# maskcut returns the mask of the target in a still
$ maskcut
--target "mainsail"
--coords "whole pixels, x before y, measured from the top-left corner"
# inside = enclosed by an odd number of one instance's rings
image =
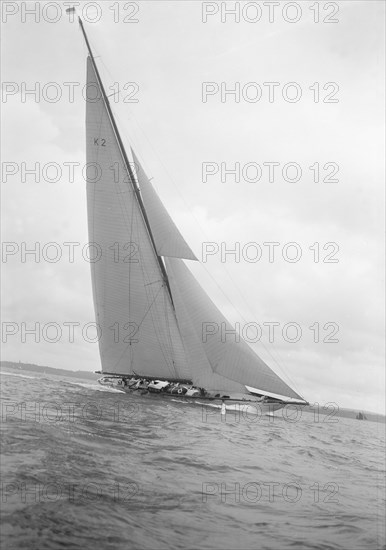
[[[99,346],[103,373],[124,375],[138,373],[143,376],[182,380],[189,379],[200,388],[246,394],[246,384],[260,393],[284,399],[303,399],[268,367],[243,340],[239,342],[210,337],[203,339],[203,323],[212,322],[231,331],[231,326],[201,287],[182,259],[196,260],[195,255],[181,235],[147,177],[134,152],[132,152],[137,175],[136,180],[130,166],[81,22],[90,55],[87,64],[86,138],[87,142],[87,199],[90,248],[94,253],[91,263],[92,286],[96,320],[100,330]]]
[[[143,375],[179,378],[187,378],[189,373],[184,349],[169,293],[136,196],[133,182],[128,172],[106,107],[92,60],[88,57],[86,126],[88,178],[87,185],[88,225],[91,250],[95,250],[95,261],[91,262],[93,293],[97,324],[101,327],[99,343],[103,372],[127,374],[140,370]]]

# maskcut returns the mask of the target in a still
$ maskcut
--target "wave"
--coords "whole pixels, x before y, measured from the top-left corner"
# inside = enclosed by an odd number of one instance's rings
[[[87,383],[79,382],[67,381],[66,379],[66,383],[69,384],[78,386],[83,387],[87,389],[98,391],[102,391],[116,393],[125,393],[124,391],[107,386],[103,386],[98,383]]]
[[[19,377],[31,379],[34,379],[39,378],[39,377],[22,374],[17,373],[13,373],[1,371],[0,373],[1,375],[5,375]]]

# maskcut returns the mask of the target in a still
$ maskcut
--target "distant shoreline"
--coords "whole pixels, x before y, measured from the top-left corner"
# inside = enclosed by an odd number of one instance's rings
[[[64,376],[95,381],[101,376],[92,372],[79,370],[75,371],[71,370],[18,362],[4,361],[0,361],[0,372],[8,369],[15,371],[33,372],[43,374],[48,374],[56,376]],[[342,408],[335,410],[331,407],[325,407],[321,403],[319,409],[311,406],[305,406],[301,409],[312,414],[326,417],[331,416],[330,422],[336,417],[356,419],[357,414],[360,412],[365,414],[367,421],[375,422],[386,423],[386,416],[381,414],[365,410],[358,410]],[[289,411],[288,418],[292,417]]]

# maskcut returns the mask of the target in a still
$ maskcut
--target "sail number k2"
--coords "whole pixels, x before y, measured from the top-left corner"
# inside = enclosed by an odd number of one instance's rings
[[[93,144],[94,146],[98,146],[105,147],[106,145],[106,139],[104,138],[93,138]]]

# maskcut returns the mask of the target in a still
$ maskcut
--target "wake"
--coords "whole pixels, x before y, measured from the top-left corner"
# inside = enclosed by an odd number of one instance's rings
[[[66,380],[67,383],[72,385],[76,385],[87,389],[97,391],[101,391],[113,393],[125,393],[124,391],[106,386],[103,386],[97,383],[88,383],[82,382],[68,381]]]

